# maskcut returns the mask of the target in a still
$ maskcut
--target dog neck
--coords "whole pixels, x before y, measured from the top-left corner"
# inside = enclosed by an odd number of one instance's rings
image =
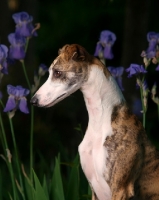
[[[109,76],[107,78],[103,72],[103,69],[94,64],[95,65],[91,65],[90,72],[87,82],[85,82],[81,89],[82,93],[83,93],[85,101],[89,116],[89,120],[88,129],[89,130],[95,134],[96,134],[103,131],[107,131],[106,135],[104,134],[106,136],[111,135],[112,131],[108,129],[111,129],[111,116],[113,108],[117,105],[124,101],[124,98],[117,84],[114,79],[111,75],[107,75]]]

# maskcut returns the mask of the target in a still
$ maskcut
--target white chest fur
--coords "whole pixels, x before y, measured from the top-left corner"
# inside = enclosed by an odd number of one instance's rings
[[[104,140],[105,142],[106,137],[112,135],[111,118],[112,110],[115,105],[120,103],[123,97],[116,84],[114,80],[111,76],[106,78],[101,69],[97,68],[96,66],[92,66],[88,81],[83,85],[81,89],[83,93],[85,101],[89,116],[88,128],[84,137],[84,138],[79,147],[79,151],[82,168],[87,178],[91,185],[99,200],[111,200],[111,192],[110,188],[105,179],[109,172],[107,168],[107,164],[106,162],[108,155],[107,149],[104,145]]]
[[[80,158],[81,162],[82,168],[84,172],[94,191],[100,200],[110,200],[111,198],[111,192],[109,187],[106,181],[105,180],[103,175],[109,173],[107,172],[106,163],[106,159],[108,155],[107,153],[107,149],[103,146],[101,137],[95,139],[92,134],[88,132],[89,130],[86,133],[84,140],[82,142],[79,147]]]

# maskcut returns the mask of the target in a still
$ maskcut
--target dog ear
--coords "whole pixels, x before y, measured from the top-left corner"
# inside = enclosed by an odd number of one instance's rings
[[[85,58],[85,54],[84,49],[77,47],[75,52],[74,52],[72,56],[72,60],[77,61],[84,61],[86,57]]]
[[[58,55],[59,55],[66,50],[69,45],[67,43],[66,45],[59,49],[58,51]]]

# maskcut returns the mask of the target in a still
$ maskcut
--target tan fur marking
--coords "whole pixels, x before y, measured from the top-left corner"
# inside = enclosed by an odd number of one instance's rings
[[[140,122],[129,110],[125,104],[115,107],[112,116],[112,127],[114,132],[113,136],[107,138],[104,145],[107,147],[109,156],[108,159],[109,167],[111,172],[108,181],[113,192],[112,200],[123,199],[128,199],[133,196],[138,192],[138,198],[144,200],[149,199],[154,200],[158,198],[159,200],[159,154],[156,150],[151,144],[147,138],[146,134]],[[153,194],[154,196],[150,195]]]

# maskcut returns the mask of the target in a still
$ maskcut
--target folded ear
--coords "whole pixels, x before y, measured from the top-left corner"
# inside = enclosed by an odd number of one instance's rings
[[[66,50],[69,45],[67,43],[66,45],[59,49],[58,51],[58,55],[59,55]]]
[[[79,46],[76,46],[76,50],[74,52],[72,56],[72,60],[77,61],[84,61],[86,57],[85,52],[85,50]]]

